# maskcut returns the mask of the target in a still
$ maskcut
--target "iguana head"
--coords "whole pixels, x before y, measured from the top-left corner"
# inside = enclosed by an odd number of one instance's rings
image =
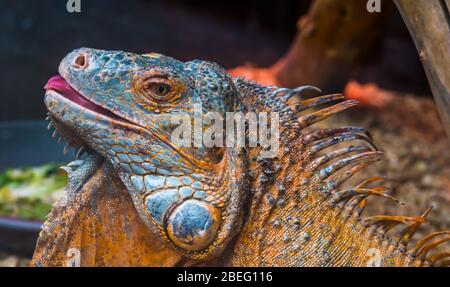
[[[50,79],[46,86],[45,104],[57,129],[73,146],[86,148],[103,157],[112,164],[131,195],[137,211],[150,230],[160,236],[165,243],[187,256],[196,259],[203,259],[219,254],[239,229],[242,216],[241,207],[245,197],[242,191],[244,170],[243,157],[237,155],[243,151],[235,148],[179,147],[170,140],[181,122],[170,120],[177,117],[194,116],[195,106],[201,104],[201,112],[215,112],[222,114],[243,108],[232,80],[223,69],[213,63],[201,61],[182,62],[169,57],[157,54],[140,55],[118,51],[109,51],[81,48],[70,53],[60,62],[59,75]]]

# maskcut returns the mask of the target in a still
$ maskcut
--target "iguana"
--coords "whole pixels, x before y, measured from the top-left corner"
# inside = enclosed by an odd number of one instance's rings
[[[69,173],[67,196],[56,204],[42,227],[31,266],[65,266],[74,250],[78,252],[80,266],[421,266],[448,265],[449,253],[432,254],[434,247],[450,240],[450,231],[433,232],[408,248],[413,234],[424,223],[431,207],[419,216],[375,216],[363,218],[361,214],[370,195],[397,201],[381,183],[382,177],[375,176],[360,182],[352,182],[354,175],[382,157],[367,130],[358,127],[310,128],[313,124],[356,105],[357,101],[347,100],[340,94],[322,95],[320,89],[305,85],[294,89],[262,86],[242,78],[232,78],[218,64],[197,60],[184,62],[156,53],[142,55],[124,52],[81,48],[70,53],[60,62],[59,75],[50,79],[46,86],[45,103],[49,113],[50,126],[76,151],[77,160],[64,167]],[[177,147],[171,141],[171,134],[177,126],[172,121],[160,120],[156,116],[164,113],[173,115],[192,114],[194,102],[202,102],[202,112],[214,111],[223,114],[231,111],[274,112],[280,115],[280,146],[275,158],[261,157],[265,147]],[[404,228],[395,236],[387,234],[390,229],[403,224]]]

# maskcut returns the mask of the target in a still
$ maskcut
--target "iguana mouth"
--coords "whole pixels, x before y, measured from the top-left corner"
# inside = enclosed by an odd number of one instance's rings
[[[138,124],[132,122],[102,107],[91,101],[77,91],[60,75],[55,75],[49,79],[47,83],[44,87],[47,93],[52,92],[76,105],[80,108],[105,117],[110,121],[114,122],[118,125],[126,128],[136,130],[140,133],[149,133],[154,137],[170,146],[183,157],[199,168],[204,169],[208,164],[195,160],[173,145],[170,140],[159,134]],[[59,135],[68,142],[69,146],[72,146],[76,148],[81,147],[86,147],[83,141],[80,141],[73,130],[63,122],[53,117],[51,117],[52,124],[56,129]]]
[[[91,101],[85,97],[73,88],[64,78],[59,75],[55,75],[49,79],[47,83],[43,88],[47,91],[51,90],[57,93],[61,96],[69,100],[79,106],[83,108],[96,113],[118,121],[125,122],[128,124],[132,124],[131,122],[96,104]]]

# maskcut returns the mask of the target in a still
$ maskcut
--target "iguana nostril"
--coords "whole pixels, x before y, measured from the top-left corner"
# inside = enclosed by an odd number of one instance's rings
[[[81,69],[86,68],[88,65],[87,56],[85,54],[81,54],[77,56],[74,61],[74,67]]]

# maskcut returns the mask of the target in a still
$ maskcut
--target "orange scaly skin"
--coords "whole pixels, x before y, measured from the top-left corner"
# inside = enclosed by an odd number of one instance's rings
[[[408,243],[431,209],[416,217],[386,216],[360,217],[368,196],[374,195],[397,201],[380,182],[382,178],[374,177],[352,185],[351,177],[381,157],[381,153],[373,143],[369,133],[360,127],[313,129],[312,124],[358,104],[338,94],[320,96],[320,89],[310,86],[287,89],[266,87],[238,78],[232,78],[216,64],[202,61],[181,62],[159,54],[139,55],[117,51],[103,51],[83,48],[68,55],[60,66],[61,77],[48,82],[45,100],[51,120],[57,131],[73,147],[86,149],[85,155],[65,167],[69,174],[68,195],[55,205],[41,232],[31,266],[64,266],[68,264],[70,251],[79,250],[81,266],[411,266],[446,265],[449,254],[433,254],[433,247],[449,240],[448,232],[434,232],[408,250]],[[244,148],[176,148],[168,140],[174,127],[166,122],[157,122],[151,115],[162,113],[192,112],[188,105],[196,100],[201,101],[204,110],[223,113],[241,111],[278,113],[280,117],[280,146],[276,158],[261,157],[262,147]],[[398,236],[390,238],[385,234],[400,223],[406,225]],[[341,100],[334,105],[312,111],[316,107]]]
[[[115,174],[110,172],[111,168],[105,162],[85,184],[82,191],[65,201],[58,202],[53,209],[42,229],[31,265],[38,266],[76,266],[74,255],[71,249],[80,251],[81,266],[172,266],[183,260],[182,256],[164,246],[150,233],[140,220],[133,206],[129,196],[121,181]],[[151,244],[142,244],[142,242],[151,242]]]
[[[275,161],[277,171],[273,180],[269,183],[258,180],[264,173],[260,165],[253,163],[249,170],[253,176],[252,189],[258,191],[253,194],[246,223],[238,236],[231,256],[222,263],[237,266],[421,266],[425,262],[400,249],[398,244],[386,238],[375,229],[366,227],[358,212],[349,210],[348,206],[332,203],[332,193],[323,191],[328,181],[318,178],[316,156],[310,153],[310,145],[311,137],[307,135],[297,135],[297,128],[287,123],[281,127],[281,139],[280,154]],[[260,96],[256,94],[250,101],[252,106],[260,107],[269,113],[272,106],[266,106],[260,103]],[[362,168],[369,163],[379,159],[378,154],[376,150],[369,155],[374,158],[363,159],[357,169]],[[401,218],[406,222],[423,222],[423,218]],[[293,106],[301,100],[291,98],[288,103]],[[256,156],[259,150],[251,150],[248,158]],[[255,85],[252,89],[257,90],[262,89]]]

